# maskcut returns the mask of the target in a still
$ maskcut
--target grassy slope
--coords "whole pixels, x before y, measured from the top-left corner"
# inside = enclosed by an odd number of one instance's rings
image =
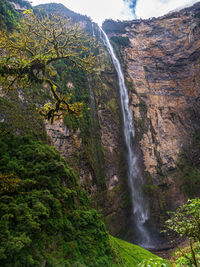
[[[118,259],[118,263],[112,266],[117,266],[130,267],[137,266],[143,262],[144,261],[145,261],[144,265],[140,265],[143,266],[150,266],[148,267],[155,266],[165,266],[160,264],[166,264],[166,266],[169,266],[167,261],[166,261],[146,250],[136,245],[131,244],[127,242],[114,237],[110,236],[110,242],[112,247],[116,254]],[[151,258],[153,263],[147,263],[148,259],[149,261]],[[152,265],[154,264],[158,263],[157,264],[159,265]]]

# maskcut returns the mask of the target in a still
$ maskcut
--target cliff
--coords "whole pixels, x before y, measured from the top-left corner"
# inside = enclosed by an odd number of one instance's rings
[[[114,186],[120,184],[117,176],[111,184],[112,175],[119,172],[118,166],[113,163],[119,160],[119,153],[115,149],[121,145],[120,124],[117,115],[119,115],[119,107],[117,99],[117,87],[115,74],[111,71],[112,67],[107,60],[107,56],[99,56],[97,60],[107,64],[99,64],[95,74],[88,77],[84,71],[65,61],[54,62],[52,66],[55,70],[53,77],[55,83],[60,85],[59,93],[63,93],[66,89],[70,90],[74,101],[84,101],[82,119],[68,115],[51,125],[38,116],[37,108],[51,99],[51,95],[46,85],[34,83],[15,86],[12,90],[5,90],[5,85],[1,83],[0,90],[0,197],[1,201],[0,210],[0,242],[1,246],[0,261],[2,266],[101,266],[135,266],[150,258],[157,263],[167,264],[168,262],[137,246],[109,236],[101,217],[96,210],[92,209],[85,187],[96,201],[96,205],[111,202],[113,193],[119,199],[118,203],[111,203],[111,209],[126,211],[119,205],[124,205],[122,192],[122,188],[117,192],[113,191]],[[8,60],[12,55],[7,55],[5,47],[1,48],[1,82],[6,81],[2,73],[4,56]],[[110,91],[108,97],[106,91],[100,92],[103,86]],[[58,148],[66,159],[61,156],[54,146]],[[69,167],[66,161],[73,167],[74,171]],[[99,54],[105,54],[104,49]],[[120,222],[118,232],[122,227]],[[10,75],[6,80],[10,82]],[[14,59],[16,63],[16,53]],[[100,134],[104,135],[104,140]],[[104,148],[109,150],[104,152]]]
[[[104,48],[100,45],[98,53],[94,72],[82,83],[83,92],[81,94],[87,96],[89,109],[77,128],[72,128],[69,119],[62,121],[57,121],[52,125],[46,122],[46,130],[51,139],[52,144],[54,144],[79,176],[82,186],[88,191],[90,196],[93,200],[93,204],[96,208],[100,209],[103,214],[106,225],[110,233],[119,236],[124,236],[127,232],[128,226],[131,222],[130,215],[131,205],[129,200],[129,196],[127,184],[124,157],[123,158],[124,146],[121,125],[119,94],[117,77],[109,57]],[[77,87],[76,77],[72,77],[70,81],[71,86],[75,91]]]
[[[199,183],[200,174],[199,171],[199,153],[196,141],[200,126],[200,121],[199,117],[200,105],[199,99],[200,93],[200,4],[198,3],[192,7],[158,18],[154,18],[147,20],[140,20],[125,22],[106,21],[103,26],[109,35],[121,56],[127,83],[129,89],[130,102],[134,115],[134,122],[136,130],[136,138],[142,153],[141,159],[142,159],[146,177],[146,184],[144,189],[151,199],[151,204],[152,216],[160,222],[162,211],[176,208],[188,195],[193,196],[199,193],[195,188]],[[196,176],[191,178],[191,172],[184,173],[186,165],[191,167],[196,170]]]
[[[192,7],[156,19],[121,22],[107,21],[103,26],[109,35],[123,66],[129,92],[131,107],[134,114],[134,122],[141,168],[146,178],[144,189],[150,200],[151,214],[158,226],[162,225],[167,210],[174,209],[188,197],[197,195],[200,178],[198,166],[199,162],[198,139],[198,132],[200,124],[199,117],[199,36],[200,8],[197,4]],[[51,137],[53,142],[58,148],[77,172],[82,185],[87,189],[94,202],[95,207],[102,209],[107,227],[112,234],[128,239],[132,239],[131,233],[128,229],[131,223],[131,206],[129,192],[127,185],[126,168],[124,157],[124,144],[123,140],[117,77],[110,58],[101,45],[97,53],[97,60],[94,73],[89,77],[84,85],[88,96],[88,104],[90,108],[89,121],[82,121],[79,128],[75,130],[71,129],[69,123],[65,124],[58,122],[52,126],[47,124],[47,131]],[[70,81],[72,88],[77,86],[73,77]],[[92,25],[88,23],[87,28],[92,34]],[[98,30],[93,24],[96,36],[98,37]],[[83,130],[88,122],[87,130]],[[191,172],[195,168],[195,175]]]
[[[146,179],[144,190],[149,197],[151,208],[151,216],[160,228],[166,215],[166,210],[174,209],[188,197],[198,195],[200,183],[199,167],[200,141],[199,130],[200,126],[199,113],[200,108],[199,99],[199,93],[200,21],[200,5],[197,4],[190,8],[155,19],[120,22],[108,21],[103,24],[121,61],[126,78],[126,83],[129,90],[130,104],[134,114],[134,122],[136,133],[136,144],[138,155],[140,159],[140,167]],[[50,97],[45,88],[35,87],[24,92],[19,89],[7,98],[1,97],[0,102],[1,111],[0,118],[17,136],[32,133],[36,138],[48,141],[58,149],[79,178],[82,185],[88,192],[92,200],[92,206],[98,209],[103,213],[106,226],[110,233],[128,240],[134,240],[131,231],[132,210],[129,191],[127,183],[126,166],[124,154],[125,147],[123,139],[119,95],[118,80],[111,60],[103,45],[99,44],[96,54],[96,63],[94,72],[90,75],[78,70],[64,62],[55,65],[55,82],[73,95],[75,101],[81,101],[85,102],[83,117],[79,119],[69,116],[52,124],[45,122],[45,128],[49,139],[47,139],[43,121],[39,119],[35,110],[34,103],[41,105]],[[75,14],[59,5],[57,7],[82,25],[84,29],[92,35],[92,28],[98,38],[98,30],[87,17]],[[48,12],[55,8],[53,4],[43,6]]]

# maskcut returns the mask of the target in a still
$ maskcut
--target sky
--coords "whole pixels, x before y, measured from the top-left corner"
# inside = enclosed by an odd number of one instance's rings
[[[189,6],[195,3],[200,1],[200,0],[31,0],[33,6],[35,5],[53,2],[56,3],[62,3],[68,8],[72,10],[81,14],[89,16],[94,21],[100,24],[106,19],[110,18],[115,20],[119,19],[120,20],[131,20],[135,18],[147,18],[160,16],[165,14],[173,10],[178,9],[182,7]]]

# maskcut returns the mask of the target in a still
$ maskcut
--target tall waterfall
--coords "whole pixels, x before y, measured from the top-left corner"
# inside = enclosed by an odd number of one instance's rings
[[[100,36],[111,57],[117,73],[119,82],[120,96],[121,106],[123,121],[123,130],[127,152],[128,179],[129,184],[131,192],[133,211],[135,226],[138,237],[136,241],[138,244],[144,247],[152,247],[152,244],[148,229],[147,229],[145,224],[149,218],[149,209],[147,203],[144,198],[142,189],[144,181],[143,182],[143,177],[138,167],[137,158],[133,145],[135,133],[133,122],[133,115],[129,105],[128,91],[125,82],[124,77],[119,60],[116,56],[106,33],[100,27]]]

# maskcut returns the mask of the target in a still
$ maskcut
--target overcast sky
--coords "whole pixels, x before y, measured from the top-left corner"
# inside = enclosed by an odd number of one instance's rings
[[[138,0],[136,6],[136,10],[135,10],[137,17],[147,18],[151,17],[155,17],[166,14],[167,13],[172,10],[181,8],[182,7],[189,6],[197,2],[199,2],[199,0]]]
[[[188,6],[200,1],[200,0],[136,0],[92,0],[31,0],[33,6],[34,5],[48,3],[52,2],[61,3],[65,5],[68,8],[74,11],[91,17],[95,21],[101,24],[104,19],[109,18],[123,20],[134,19],[134,12],[138,18],[143,18],[156,17],[168,13],[168,12],[177,8],[183,7],[186,5]],[[128,8],[130,3],[132,8]],[[135,3],[136,5],[134,9]]]

